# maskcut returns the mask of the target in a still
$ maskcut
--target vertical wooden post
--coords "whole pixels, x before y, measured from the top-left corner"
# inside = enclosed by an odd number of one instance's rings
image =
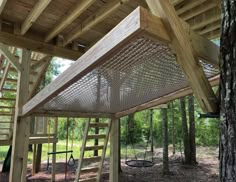
[[[35,143],[33,146],[33,156],[32,169],[32,176],[34,176],[36,172],[36,154],[37,146]]]
[[[153,109],[150,109],[149,113],[150,111],[150,129],[151,143],[151,152],[155,151],[154,150],[153,137]]]
[[[112,119],[110,137],[110,172],[109,181],[112,182],[119,182],[119,162],[120,164],[119,157],[119,120],[117,119]]]
[[[120,143],[119,136],[119,119],[112,119],[111,122],[110,141],[110,170],[109,181],[112,182],[119,182],[119,172],[120,167],[119,162],[120,164],[120,160],[119,153],[120,155],[119,148],[119,141]],[[113,70],[113,76],[112,74],[113,80],[111,83],[111,106],[112,110],[116,108],[116,107],[120,105],[120,87],[117,88],[117,84],[116,86],[117,82],[119,87],[120,83],[120,73],[115,70]]]
[[[22,55],[20,61],[21,65],[21,69],[18,74],[18,82],[17,91],[16,106],[14,122],[13,140],[12,145],[12,149],[11,168],[10,172],[9,181],[14,182],[19,182],[19,180],[22,182],[26,181],[27,164],[28,148],[29,140],[30,118],[28,117],[23,117],[21,116],[22,110],[23,105],[28,101],[29,93],[29,84],[30,62],[30,56],[31,54],[29,50],[23,49],[22,51]]]
[[[56,167],[56,155],[52,155],[52,176],[51,181],[53,182],[55,181]],[[56,116],[55,120],[54,131],[54,139],[58,138],[57,137],[58,123],[58,119]],[[53,152],[56,152],[56,143],[53,143]]]

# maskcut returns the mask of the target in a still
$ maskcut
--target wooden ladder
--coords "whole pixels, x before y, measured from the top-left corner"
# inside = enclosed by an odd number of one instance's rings
[[[96,122],[91,122],[91,118],[90,120],[86,122],[86,124],[83,141],[81,149],[80,158],[79,160],[75,182],[100,182],[103,164],[105,158],[107,145],[108,143],[110,130],[111,128],[111,121],[107,121],[106,123]],[[87,141],[92,139],[102,139],[104,140],[103,145],[99,145],[89,146],[87,145]],[[85,152],[91,151],[95,151],[93,150],[102,150],[102,152],[101,156],[85,157]],[[89,134],[91,129],[92,128],[106,128],[106,130],[105,134]],[[81,173],[88,173],[91,172],[96,172],[96,177],[92,177],[84,179],[80,179],[80,178]],[[97,162],[97,165],[94,167],[86,167],[84,168],[82,167],[84,162]]]

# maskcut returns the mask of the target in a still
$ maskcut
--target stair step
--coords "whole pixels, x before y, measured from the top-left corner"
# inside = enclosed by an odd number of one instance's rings
[[[87,139],[102,139],[106,138],[106,135],[104,134],[96,134],[92,135],[89,135],[88,134]]]
[[[99,127],[104,128],[109,126],[109,124],[107,123],[90,123],[90,127],[95,127],[95,128]]]
[[[81,173],[88,173],[93,172],[97,172],[99,168],[97,167],[86,167],[88,168],[83,168],[81,169]]]
[[[101,160],[101,156],[95,156],[93,157],[89,157],[83,158],[83,162],[97,162]]]
[[[100,150],[104,148],[104,146],[102,145],[98,145],[96,146],[87,146],[85,147],[85,151],[96,150]]]
[[[17,99],[9,98],[0,98],[1,101],[15,101]]]
[[[92,178],[82,179],[79,180],[79,182],[96,182],[97,178],[95,177]]]

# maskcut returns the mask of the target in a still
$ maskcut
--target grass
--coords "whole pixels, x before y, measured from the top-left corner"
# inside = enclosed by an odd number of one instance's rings
[[[70,141],[68,146],[68,150],[74,150],[73,151],[73,157],[76,159],[80,158],[80,148],[82,144],[82,141],[74,141],[73,148],[71,149],[71,141]],[[52,152],[52,144],[49,145],[49,151],[48,148],[48,144],[43,144],[42,149],[42,162],[46,162],[48,157],[47,153],[50,152]],[[5,159],[9,146],[1,146],[0,149],[0,161],[2,161]],[[64,140],[59,140],[57,144],[57,151],[66,151],[66,141]],[[66,157],[66,154],[57,154],[56,157],[57,157],[57,161],[65,161]],[[126,156],[126,147],[125,145],[121,145],[121,156],[124,157]],[[132,156],[134,153],[133,149],[129,146],[127,149],[127,156]],[[31,164],[33,160],[33,152],[29,152],[28,155],[28,163]],[[88,157],[93,156],[93,151],[90,151],[85,153],[85,157]],[[140,149],[135,149],[136,154],[141,153],[145,150],[142,148],[138,148]],[[108,142],[107,152],[106,150],[106,154],[108,157],[110,153],[110,149],[109,144]],[[93,141],[90,141],[86,144],[89,145],[93,145]],[[52,156],[51,154],[49,159],[51,160]],[[98,151],[100,152],[99,154],[101,155],[101,150]],[[70,154],[68,154],[68,159],[70,156]]]

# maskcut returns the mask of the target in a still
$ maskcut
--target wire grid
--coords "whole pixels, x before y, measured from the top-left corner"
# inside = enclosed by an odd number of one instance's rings
[[[39,111],[41,110],[52,111],[65,111],[103,113],[114,113],[125,110],[163,96],[188,86],[188,83],[179,65],[177,64],[175,56],[170,48],[153,40],[143,37],[137,37],[136,39],[128,43],[102,64],[98,66],[92,71],[81,78],[59,94],[50,101],[42,106]],[[202,63],[204,69],[207,73],[207,77],[212,77],[220,72],[209,65]]]

